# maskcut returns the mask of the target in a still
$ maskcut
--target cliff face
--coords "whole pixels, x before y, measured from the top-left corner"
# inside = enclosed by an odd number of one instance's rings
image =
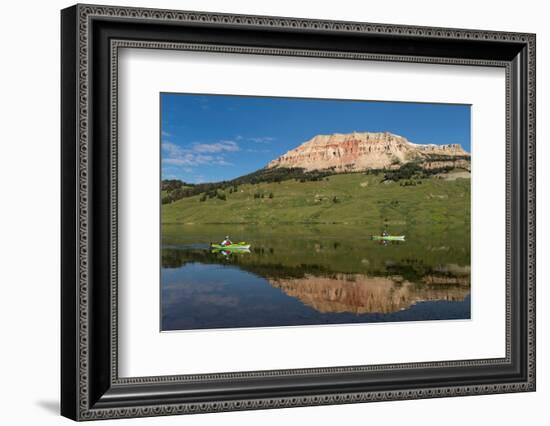
[[[413,160],[425,158],[430,155],[457,156],[470,156],[459,144],[437,145],[423,145],[411,143],[404,137],[386,132],[378,133],[365,132],[359,133],[356,132],[349,134],[318,135],[294,149],[268,163],[267,168],[285,167],[290,168],[302,168],[308,171],[333,168],[336,172],[357,171],[368,169],[377,169],[394,167],[399,164],[403,164]]]

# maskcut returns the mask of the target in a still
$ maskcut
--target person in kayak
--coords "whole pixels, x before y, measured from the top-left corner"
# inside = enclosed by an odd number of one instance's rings
[[[225,246],[229,246],[229,245],[233,244],[229,238],[229,236],[225,236],[225,238],[220,245]]]
[[[384,237],[388,236],[389,235],[386,229],[384,229],[381,235]]]

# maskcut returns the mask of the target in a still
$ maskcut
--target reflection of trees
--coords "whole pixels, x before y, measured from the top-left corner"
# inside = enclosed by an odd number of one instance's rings
[[[178,268],[190,262],[198,262],[208,264],[232,264],[244,270],[269,279],[300,278],[311,276],[336,277],[343,272],[331,265],[308,263],[302,263],[298,265],[289,265],[279,262],[270,262],[265,260],[270,258],[268,254],[273,252],[269,249],[257,248],[251,253],[242,256],[238,252],[226,257],[218,253],[213,253],[208,250],[194,249],[162,249],[162,268]],[[401,277],[400,280],[418,284],[430,284],[469,285],[470,277],[470,268],[466,266],[460,266],[453,264],[431,266],[415,259],[405,258],[398,263],[387,261],[383,268],[370,266],[368,262],[362,262],[360,271],[355,275],[363,275],[387,277]],[[348,272],[348,276],[354,276]]]
[[[166,249],[162,249],[161,254],[161,264],[162,268],[178,268],[184,265],[192,259],[189,258],[189,254],[186,250]]]
[[[208,264],[232,264],[244,270],[266,278],[271,277],[289,278],[292,277],[302,277],[306,274],[321,275],[331,274],[331,270],[322,265],[312,264],[302,264],[298,267],[292,266],[286,266],[280,263],[257,263],[245,261],[241,258],[241,254],[237,252],[225,257],[219,253],[212,253],[207,250],[192,250],[162,249],[162,268],[178,268],[192,262],[198,262]],[[256,254],[260,256],[267,252],[273,253],[273,249],[256,249]],[[247,254],[249,257],[255,253]]]
[[[401,274],[411,281],[417,281],[441,264],[455,263],[462,265],[470,265],[470,249],[469,232],[462,227],[458,229],[435,226],[415,228],[388,228],[396,235],[407,235],[407,242],[395,242],[383,246],[371,240],[369,236],[379,233],[381,229],[370,229],[356,226],[298,225],[273,227],[213,225],[209,226],[192,226],[172,227],[163,225],[163,247],[175,249],[194,249],[201,252],[200,258],[194,258],[198,261],[217,262],[216,258],[209,257],[205,250],[209,241],[217,241],[221,235],[230,234],[234,239],[251,243],[251,254],[239,257],[231,256],[224,264],[230,263],[242,268],[266,276],[277,272],[269,271],[273,265],[282,266],[288,274],[294,276],[305,267],[311,269],[311,274],[320,269],[323,273],[355,273],[382,276],[389,274]]]
[[[428,265],[416,259],[406,258],[397,263],[393,262],[386,262],[385,269],[385,274],[398,275],[403,277],[403,278],[413,282],[420,281],[427,282],[425,277],[432,276],[431,280],[435,282],[444,282],[447,278],[449,284],[452,283],[452,278],[470,277],[470,267],[459,267],[455,265]]]
[[[280,289],[286,294],[323,313],[349,312],[358,314],[369,313],[390,313],[405,309],[420,301],[432,301],[436,300],[461,301],[470,293],[470,268],[453,264],[430,266],[414,259],[404,259],[399,263],[388,261],[383,270],[374,269],[364,273],[343,273],[331,270],[330,265],[302,264],[297,266],[274,262],[259,262],[259,257],[263,257],[269,250],[257,249],[255,258],[253,253],[246,255],[231,255],[226,258],[219,254],[199,249],[162,249],[162,268],[179,268],[188,263],[200,262],[206,264],[230,264],[265,278],[272,286]]]

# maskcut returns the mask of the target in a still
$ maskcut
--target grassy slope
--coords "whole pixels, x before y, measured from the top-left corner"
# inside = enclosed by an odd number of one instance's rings
[[[240,185],[237,193],[225,192],[227,200],[223,201],[215,198],[200,202],[200,195],[187,198],[162,206],[162,223],[304,223],[421,224],[432,223],[459,224],[470,223],[470,179],[443,180],[439,179],[423,179],[422,184],[414,186],[401,186],[397,183],[380,183],[381,176],[367,176],[359,173],[334,175],[323,181],[311,182],[299,182],[292,180],[276,183],[263,183],[252,185]],[[264,192],[265,198],[254,199],[255,192]],[[267,197],[271,191],[274,195],[273,200]],[[335,195],[339,202],[332,202]]]

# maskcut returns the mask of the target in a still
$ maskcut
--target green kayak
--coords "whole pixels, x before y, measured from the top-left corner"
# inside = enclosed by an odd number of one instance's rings
[[[380,240],[389,241],[405,241],[405,236],[403,235],[401,236],[372,236],[372,239],[375,240],[382,241]]]
[[[250,249],[241,249],[243,248],[235,249],[221,249],[211,248],[210,252],[214,254],[218,254],[220,253],[226,255],[230,253],[234,255],[241,255],[250,253]]]
[[[250,248],[250,244],[249,244],[245,242],[238,242],[240,243],[235,243],[228,245],[224,246],[220,244],[212,244],[210,245],[211,249],[222,250],[247,250]]]

